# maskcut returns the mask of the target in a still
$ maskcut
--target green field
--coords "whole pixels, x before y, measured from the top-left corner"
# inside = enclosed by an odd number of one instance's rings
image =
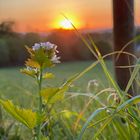
[[[0,71],[0,92],[1,96],[6,98],[11,99],[20,103],[29,102],[27,101],[31,99],[29,97],[36,94],[36,84],[33,79],[27,76],[20,73],[20,67],[13,67],[11,68],[1,68]],[[91,64],[94,63],[91,61],[87,61],[83,62],[71,62],[58,64],[57,66],[47,71],[50,71],[56,75],[56,77],[54,80],[52,79],[44,82],[44,86],[48,85],[49,86],[58,86],[60,85],[67,79],[71,76],[82,71]],[[86,87],[87,85],[89,80],[91,80],[95,79],[99,81],[99,84],[101,84],[101,86],[109,86],[109,84],[107,81],[101,68],[98,64],[94,69],[91,70],[73,84],[75,85],[70,89],[73,91],[82,92],[86,91]],[[111,61],[107,61],[108,69],[112,72],[113,70]]]
[[[23,107],[27,108],[31,108],[34,110],[37,103],[36,97],[38,89],[37,88],[36,84],[33,79],[19,72],[22,67],[11,67],[9,68],[1,68],[0,71],[0,96],[5,99],[9,99],[13,101],[16,104]],[[62,84],[64,82],[70,77],[77,73],[79,73],[85,69],[93,63],[94,61],[87,61],[83,62],[75,62],[63,63],[59,64],[55,67],[50,70],[48,70],[56,75],[56,78],[51,80],[45,81],[44,80],[43,86],[58,86]],[[71,92],[72,94],[77,93],[86,93],[88,82],[90,80],[96,79],[99,83],[99,91],[106,88],[106,87],[110,87],[110,85],[105,77],[105,74],[104,74],[100,65],[97,65],[97,66],[88,72],[82,77],[73,83],[73,85],[68,92]],[[56,105],[56,107],[55,107],[58,112],[64,110],[69,110],[78,112],[82,110],[89,98],[87,97],[87,98],[80,96],[75,97],[68,100],[69,96],[66,96],[66,100],[60,104]],[[98,106],[98,102],[93,101],[87,109],[85,113],[85,116],[89,116],[91,112],[93,112]],[[30,135],[30,133],[28,136],[28,132],[24,132],[27,130],[24,126],[22,131],[22,128],[20,131],[21,138],[22,137],[25,139],[29,139]],[[112,62],[110,61],[106,61],[107,66],[111,73],[113,72]],[[11,122],[13,120],[8,114],[8,119],[6,114],[6,117],[4,112],[4,116]],[[105,102],[106,99],[103,97],[107,97],[103,95],[102,98]],[[15,129],[13,129],[13,134],[15,131]],[[86,134],[84,139],[86,140]]]

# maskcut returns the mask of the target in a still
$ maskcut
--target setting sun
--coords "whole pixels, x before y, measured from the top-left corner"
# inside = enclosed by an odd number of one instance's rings
[[[65,20],[60,21],[60,28],[67,29],[73,29],[71,22],[69,20],[65,19]]]
[[[69,19],[67,19],[63,16],[61,15],[56,18],[54,18],[54,20],[51,26],[53,26],[53,28],[59,29],[60,28],[68,30],[72,30],[73,28],[72,24],[77,28],[79,29],[83,27],[83,23],[82,22],[78,16],[71,13],[72,14],[67,14],[67,18]]]

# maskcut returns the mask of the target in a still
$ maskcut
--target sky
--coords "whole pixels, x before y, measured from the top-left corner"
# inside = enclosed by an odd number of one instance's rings
[[[61,23],[65,19],[63,15],[63,14],[68,17],[77,28],[86,29],[101,29],[112,28],[112,0],[0,0],[0,21],[9,20],[15,21],[16,25],[15,27],[16,31],[23,32],[45,32],[55,28],[60,28],[62,24]],[[140,25],[140,0],[134,0],[135,2],[135,21],[136,25]]]

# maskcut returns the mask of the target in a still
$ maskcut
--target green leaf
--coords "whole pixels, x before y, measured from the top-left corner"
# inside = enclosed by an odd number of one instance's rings
[[[51,59],[54,54],[54,50],[50,50],[49,52],[49,49],[46,53],[46,50],[43,48],[39,48],[39,49],[35,51],[27,46],[25,46],[30,55],[30,59],[29,59],[25,62],[26,66],[28,66],[36,68],[41,68],[39,67],[43,68],[50,67],[54,66],[54,65],[51,60]]]
[[[59,100],[59,95],[57,98],[57,94],[59,90],[59,88],[53,87],[47,87],[49,88],[42,89],[41,92],[41,96],[45,98],[44,99],[47,103],[51,103],[52,104]]]
[[[33,77],[34,78],[36,74],[37,73],[33,70],[21,69],[20,72],[29,76]]]
[[[50,59],[52,59],[48,57],[50,56],[47,55],[45,50],[43,49],[45,48],[41,48],[39,49],[38,50],[34,52],[34,56],[30,57],[33,58],[31,59],[39,63],[40,67],[43,67],[44,68],[53,66],[53,64]]]
[[[54,74],[46,72],[43,76],[43,79],[51,79],[55,77]]]
[[[7,112],[15,118],[15,119],[23,124],[29,128],[32,129],[36,126],[37,120],[37,113],[32,111],[32,110],[20,108],[19,107],[14,105],[10,100],[5,101],[1,99],[0,98],[0,103]]]
[[[25,63],[25,65],[31,67],[36,68],[40,68],[40,66],[38,62],[31,59],[28,59]]]
[[[75,79],[77,76],[77,74],[75,75],[71,78],[66,81],[62,86],[58,87],[49,87],[41,90],[41,96],[45,98],[43,99],[48,103],[53,104],[59,101],[63,100],[65,93],[69,88],[71,84]]]

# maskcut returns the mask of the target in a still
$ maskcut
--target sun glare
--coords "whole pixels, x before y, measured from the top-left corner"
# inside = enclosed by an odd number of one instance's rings
[[[67,16],[69,18],[67,19],[62,16],[60,16],[55,19],[54,18],[53,28],[59,29],[60,28],[68,30],[72,30],[73,28],[72,23],[77,29],[78,27],[78,29],[82,27],[81,23],[78,17],[77,16],[73,16],[72,14]]]
[[[71,22],[69,20],[65,19],[65,20],[60,21],[60,28],[67,29],[73,29]]]

